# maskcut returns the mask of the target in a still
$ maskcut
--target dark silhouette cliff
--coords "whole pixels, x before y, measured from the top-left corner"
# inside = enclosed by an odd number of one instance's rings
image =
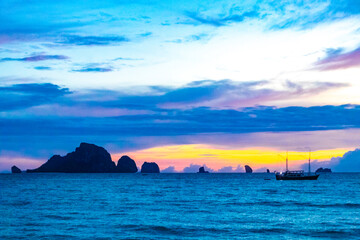
[[[160,170],[158,166],[155,162],[144,162],[141,168],[141,173],[160,173]]]
[[[247,165],[245,165],[245,172],[248,173],[252,173],[253,171],[251,167]]]
[[[204,167],[200,167],[198,173],[210,173],[208,172],[207,170],[206,172]]]
[[[14,165],[14,166],[11,167],[11,172],[14,173],[21,173],[22,172],[18,167]]]
[[[59,155],[55,155],[51,157],[48,161],[36,169],[31,170],[27,170],[27,172],[53,172],[76,173],[105,173],[116,172],[117,169],[114,162],[111,159],[110,155],[104,148],[91,144],[85,143],[81,143],[79,147],[73,152],[69,153],[63,157]]]
[[[116,168],[116,172],[121,173],[135,173],[139,170],[138,169],[134,160],[129,157],[125,155],[126,156],[122,156],[118,161]]]

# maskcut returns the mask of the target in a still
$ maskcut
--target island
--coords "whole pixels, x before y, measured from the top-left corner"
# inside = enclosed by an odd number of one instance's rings
[[[329,168],[323,168],[322,167],[318,168],[315,172],[316,173],[330,173],[333,171]]]
[[[247,165],[245,165],[245,172],[248,173],[252,173],[253,171],[251,167]]]
[[[135,161],[128,156],[124,155],[119,159],[116,167],[117,171],[115,172],[122,173],[134,173],[138,172],[138,169],[136,165]]]
[[[141,173],[160,173],[160,170],[158,166],[155,162],[144,162],[141,168]]]
[[[198,173],[210,173],[208,172],[207,170],[206,172],[204,167],[200,167]]]
[[[14,173],[22,173],[22,172],[18,167],[14,165],[14,166],[11,167],[11,172]]]
[[[117,165],[112,161],[111,156],[105,149],[94,144],[86,143],[82,142],[80,146],[76,148],[74,152],[69,153],[64,156],[56,155],[52,156],[49,160],[38,168],[26,171],[27,173],[48,172],[76,173],[136,173],[138,169],[134,160],[127,156],[122,156],[118,161]]]

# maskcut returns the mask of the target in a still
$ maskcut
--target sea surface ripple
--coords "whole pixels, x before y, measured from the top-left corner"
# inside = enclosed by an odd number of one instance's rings
[[[360,239],[360,173],[342,173],[322,174],[317,181],[276,181],[273,174],[107,174],[72,174],[50,173],[35,173],[31,174],[0,174],[0,239],[157,239]]]

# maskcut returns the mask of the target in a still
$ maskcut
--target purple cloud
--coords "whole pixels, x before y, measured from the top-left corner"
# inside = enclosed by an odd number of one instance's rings
[[[178,172],[176,171],[174,166],[170,166],[166,168],[161,171],[163,173],[174,173]]]
[[[226,166],[221,168],[216,172],[221,173],[238,173],[242,172],[240,173],[244,172],[244,167],[240,165],[239,165],[235,168],[231,166]]]
[[[343,52],[343,49],[331,49],[327,51],[328,53],[326,57],[314,63],[314,69],[322,71],[345,69],[359,66],[360,64],[360,48],[358,48],[354,50],[349,52]]]
[[[0,59],[0,61],[15,61],[32,62],[44,61],[51,60],[65,60],[69,58],[69,57],[62,55],[49,55],[39,54],[41,55],[36,55],[28,57],[20,58],[4,58]]]
[[[17,84],[9,86],[0,87],[0,112],[16,110],[17,109],[24,109],[29,107],[41,105],[46,103],[47,104],[53,103],[66,95],[72,93],[66,88],[62,88],[56,85],[48,83],[40,84],[33,83],[31,84]]]
[[[183,171],[185,173],[196,173],[198,172],[200,167],[204,167],[205,169],[205,171],[214,172],[214,170],[208,167],[204,164],[205,165],[190,164],[189,166],[184,168]]]
[[[113,101],[102,101],[102,107],[114,107],[127,106],[131,105],[132,108],[145,108],[148,110],[160,108],[163,109],[189,109],[203,107],[208,107],[214,109],[237,109],[243,107],[258,105],[263,105],[269,102],[277,100],[286,100],[317,94],[335,88],[344,87],[348,85],[341,83],[317,82],[312,82],[301,85],[291,82],[285,82],[283,90],[277,90],[265,87],[268,81],[248,82],[237,82],[229,80],[214,81],[210,80],[192,82],[184,86],[176,88],[171,87],[155,86],[148,87],[149,91],[145,94],[139,95],[129,95],[123,92],[108,91],[106,95],[108,99],[112,96]],[[84,67],[86,68],[90,67],[92,68],[99,66],[93,65]]]
[[[338,142],[331,143],[334,135],[324,135],[320,138],[314,138],[314,132],[329,130],[360,129],[360,105],[299,107],[250,106],[241,108],[224,108],[228,105],[209,104],[217,99],[222,100],[234,90],[238,94],[245,94],[244,98],[255,95],[257,99],[262,99],[261,94],[279,93],[270,89],[258,92],[262,85],[258,83],[234,83],[230,81],[198,81],[176,89],[157,86],[149,87],[149,93],[129,97],[125,91],[98,90],[93,92],[72,92],[68,89],[52,84],[18,84],[0,87],[0,141],[4,150],[24,149],[31,155],[42,151],[56,149],[64,149],[68,146],[77,144],[82,141],[94,142],[103,145],[109,143],[115,144],[121,149],[135,149],[172,144],[181,144],[202,143],[243,146],[260,143],[264,145],[275,144],[275,147],[293,145],[308,146],[315,141],[314,145],[338,147]],[[283,98],[292,97],[291,93],[316,93],[327,87],[331,88],[336,85],[328,83],[315,83],[310,87],[287,82],[287,87],[290,93],[284,94]],[[178,104],[176,108],[163,108],[162,104],[171,102]],[[241,135],[245,138],[235,140],[234,135]],[[307,130],[306,136],[298,136]],[[338,132],[335,139],[341,139]],[[342,136],[347,139],[349,132]],[[285,138],[281,134],[289,133]],[[352,135],[353,143],[356,136]],[[60,140],[52,143],[55,138]],[[185,104],[191,107],[184,108]],[[18,143],[24,143],[21,147]]]
[[[354,149],[356,150],[346,152],[342,157],[334,157],[332,158],[328,161],[318,161],[316,160],[312,161],[311,166],[311,171],[317,171],[315,170],[321,167],[324,168],[331,168],[333,171],[338,172],[360,172],[360,149]],[[301,166],[302,169],[307,170],[308,168],[308,164],[306,163]]]

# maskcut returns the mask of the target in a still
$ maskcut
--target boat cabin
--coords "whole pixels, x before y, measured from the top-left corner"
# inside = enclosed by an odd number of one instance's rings
[[[297,170],[295,171],[287,171],[283,173],[284,176],[295,177],[299,177],[304,176],[304,171],[302,170]]]

